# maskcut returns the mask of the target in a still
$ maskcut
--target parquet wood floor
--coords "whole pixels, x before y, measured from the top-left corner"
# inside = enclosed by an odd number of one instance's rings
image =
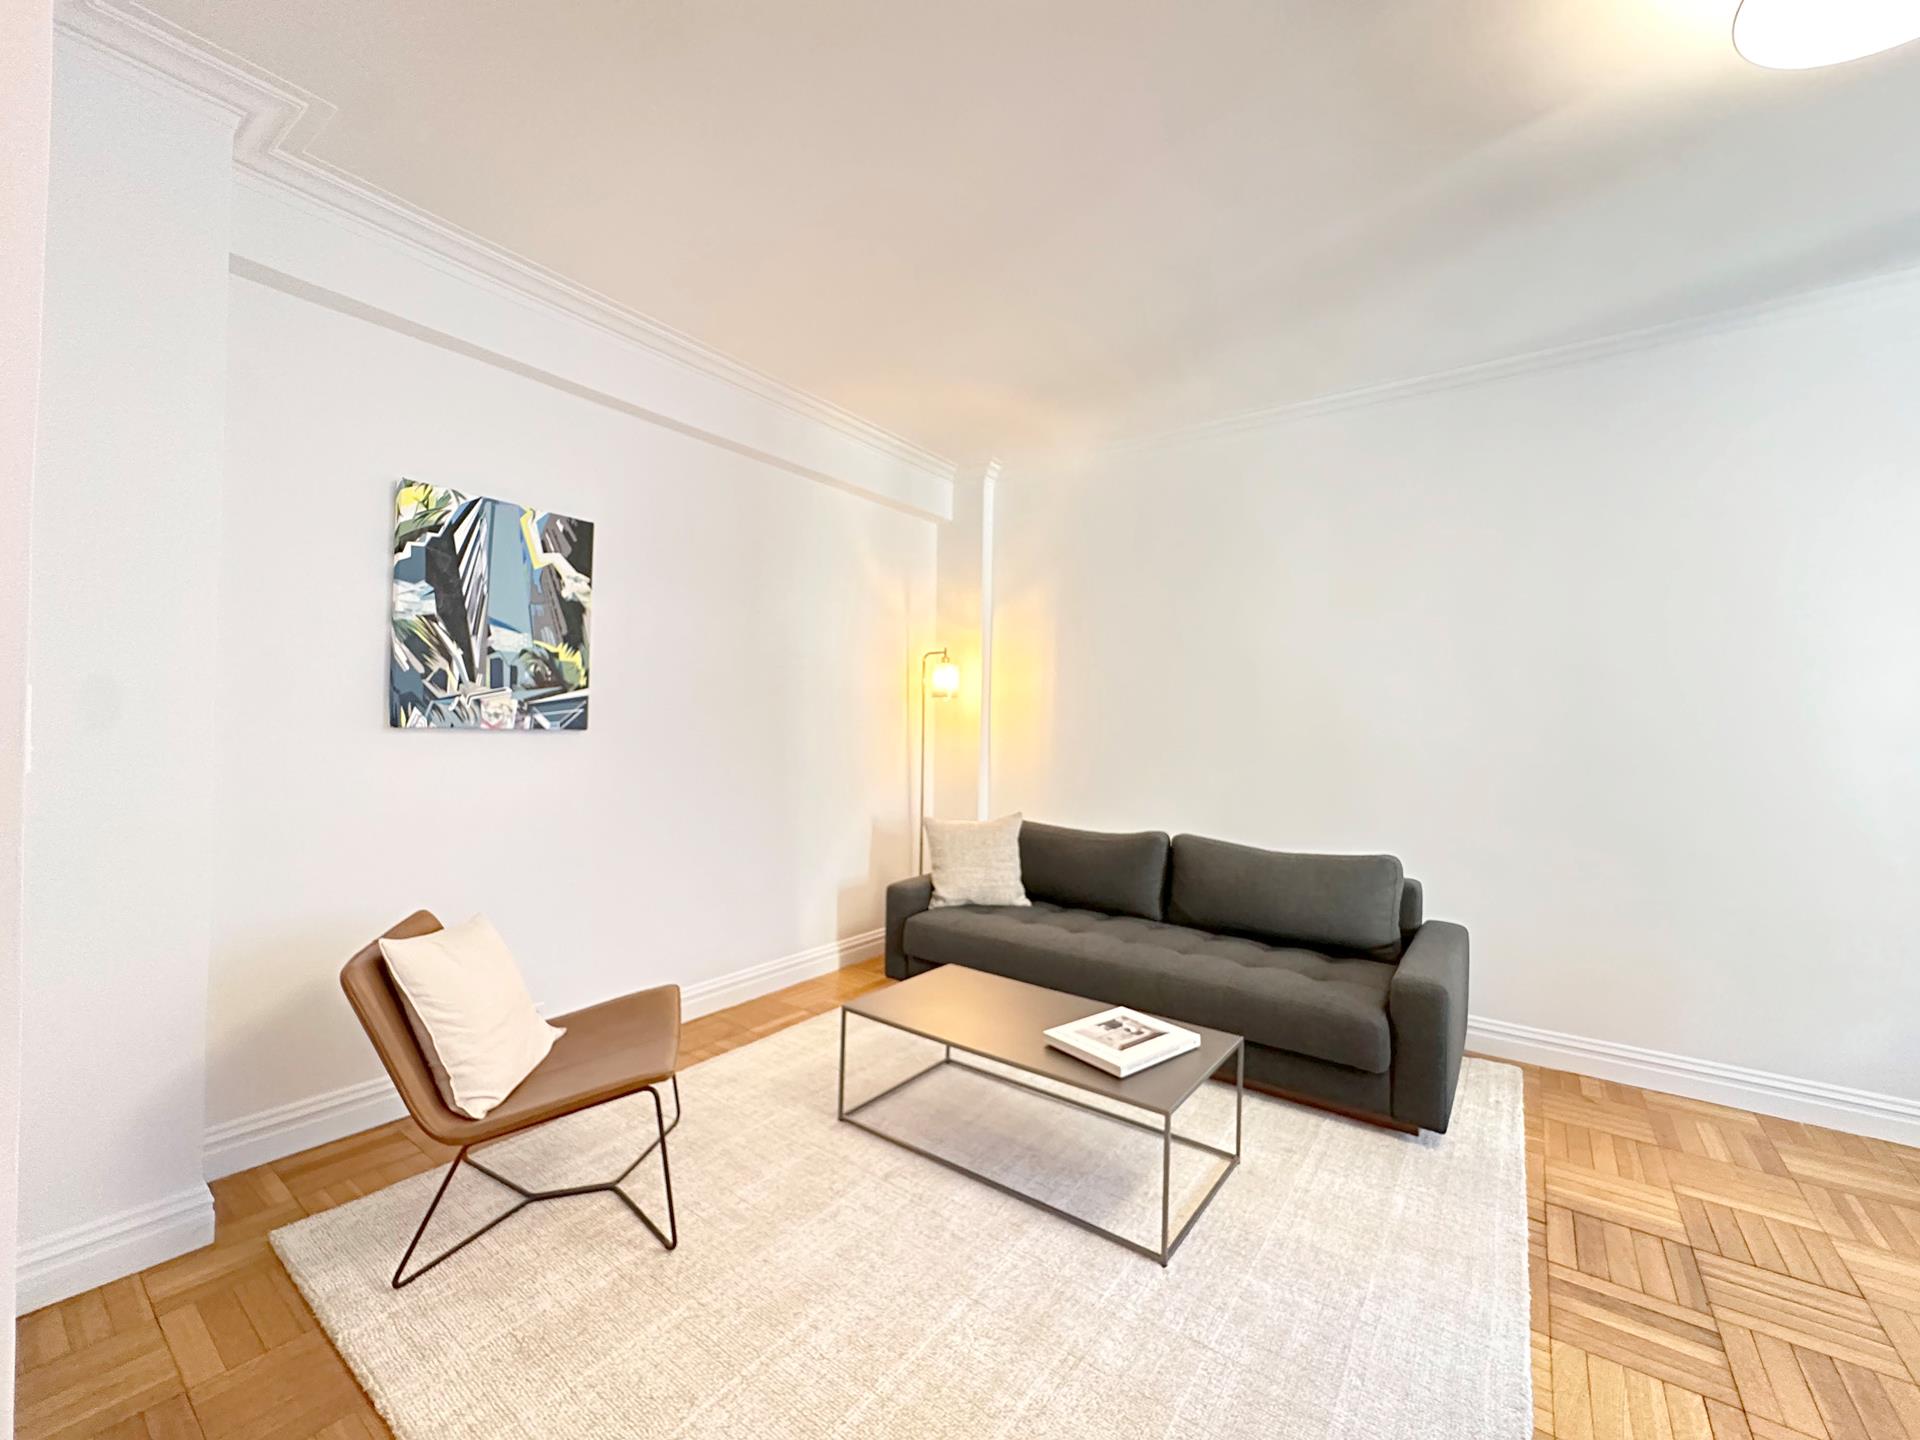
[[[1524,1067],[1536,1436],[1565,1440],[1920,1440],[1920,1150],[1562,1072]],[[209,1247],[18,1320],[17,1435],[32,1440],[375,1440],[388,1434],[267,1245],[270,1230],[445,1162],[450,1153],[403,1120],[214,1183],[217,1240]],[[686,1064],[738,1047],[887,983],[876,959],[686,1024],[681,1051]]]
[[[1538,1430],[1564,1440],[1920,1440],[1920,1193],[1920,1150],[1560,1072],[1528,1070],[1529,1188],[1545,1259],[1545,1302],[1536,1273],[1534,1325]]]

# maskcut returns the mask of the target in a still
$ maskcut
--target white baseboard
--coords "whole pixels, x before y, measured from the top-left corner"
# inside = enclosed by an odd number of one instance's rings
[[[682,1017],[690,1019],[735,1005],[881,954],[885,930],[875,929],[682,988]]]
[[[1466,1048],[1481,1054],[1583,1073],[1614,1081],[1920,1147],[1920,1101],[1480,1017],[1469,1018]]]
[[[207,1179],[215,1180],[403,1117],[406,1108],[385,1075],[323,1094],[278,1106],[208,1128],[204,1141],[204,1162]]]
[[[197,1185],[154,1202],[55,1233],[19,1248],[16,1272],[16,1314],[24,1314],[209,1244],[214,1236],[214,1200],[205,1185]]]
[[[217,1179],[398,1119],[405,1113],[403,1103],[384,1076],[210,1126],[204,1140],[204,1163],[208,1179]],[[686,986],[682,990],[683,1016],[689,1019],[738,1004],[879,954],[884,941],[884,931],[876,929]]]

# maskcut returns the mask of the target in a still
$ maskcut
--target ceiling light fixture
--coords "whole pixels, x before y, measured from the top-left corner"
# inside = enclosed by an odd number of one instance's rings
[[[1732,36],[1735,49],[1751,63],[1766,68],[1788,70],[1808,69],[1842,63],[1885,51],[1920,38],[1920,4],[1914,0],[1741,0],[1733,22]]]

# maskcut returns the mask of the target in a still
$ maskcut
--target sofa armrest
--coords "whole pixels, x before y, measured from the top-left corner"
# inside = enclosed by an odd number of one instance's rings
[[[1467,929],[1452,922],[1429,921],[1414,932],[1390,985],[1387,1008],[1393,1036],[1392,1077],[1392,1112],[1394,1119],[1441,1133],[1447,1129],[1464,1048],[1468,1009],[1469,945]]]
[[[888,976],[896,980],[908,978],[908,963],[904,948],[904,929],[908,918],[929,909],[932,895],[932,882],[929,876],[922,875],[891,883],[886,890],[885,915],[885,969]]]

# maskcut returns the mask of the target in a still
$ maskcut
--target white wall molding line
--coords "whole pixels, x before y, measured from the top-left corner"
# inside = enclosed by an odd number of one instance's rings
[[[54,1233],[20,1248],[17,1261],[16,1313],[21,1315],[211,1243],[214,1233],[214,1208],[211,1193],[201,1184],[155,1201]]]
[[[500,349],[492,349],[271,267],[237,254],[229,258],[232,275],[489,365],[587,401],[673,431],[902,512],[936,520],[942,519],[943,491],[931,486],[914,491],[857,484],[786,454],[741,443],[718,431],[684,421],[673,415],[632,402],[611,391],[538,367]]]
[[[269,185],[543,307],[593,327],[610,337],[827,428],[911,471],[950,486],[953,463],[826,400],[773,378],[687,335],[376,187],[313,155],[309,149],[336,111],[325,100],[157,15],[135,0],[59,0],[56,29],[149,83],[167,84],[238,120],[234,164],[256,183]]]
[[[387,1077],[381,1076],[208,1127],[205,1138],[206,1177],[212,1181],[401,1118],[406,1110]],[[690,1019],[746,1001],[878,955],[884,943],[884,929],[874,929],[682,987],[683,1018]]]
[[[1592,1075],[1600,1078],[1915,1146],[1920,1144],[1920,1101],[1482,1017],[1469,1017],[1466,1047],[1476,1053]]]
[[[1920,1102],[1481,1017],[1470,1018],[1466,1048],[1478,1054],[1547,1066],[1911,1145],[1920,1144]],[[388,1080],[380,1077],[209,1128],[206,1140],[207,1176],[216,1179],[400,1118],[405,1110]],[[873,930],[683,988],[683,1012],[688,1020],[872,957],[884,942],[884,930]],[[62,1242],[58,1235],[36,1247],[36,1253]],[[22,1257],[22,1295],[27,1283]]]
[[[1920,286],[1920,264],[1903,266],[1683,319],[1616,332],[1464,366],[1329,393],[1162,431],[1127,437],[1094,448],[1095,458],[1158,450],[1481,385],[1742,330],[1830,306],[1874,303],[1888,294]]]
[[[401,1118],[406,1112],[399,1095],[385,1075],[209,1127],[204,1140],[204,1160],[207,1179],[214,1180]]]
[[[885,930],[878,928],[682,988],[683,1017],[691,1019],[752,999],[878,955],[884,946]]]

